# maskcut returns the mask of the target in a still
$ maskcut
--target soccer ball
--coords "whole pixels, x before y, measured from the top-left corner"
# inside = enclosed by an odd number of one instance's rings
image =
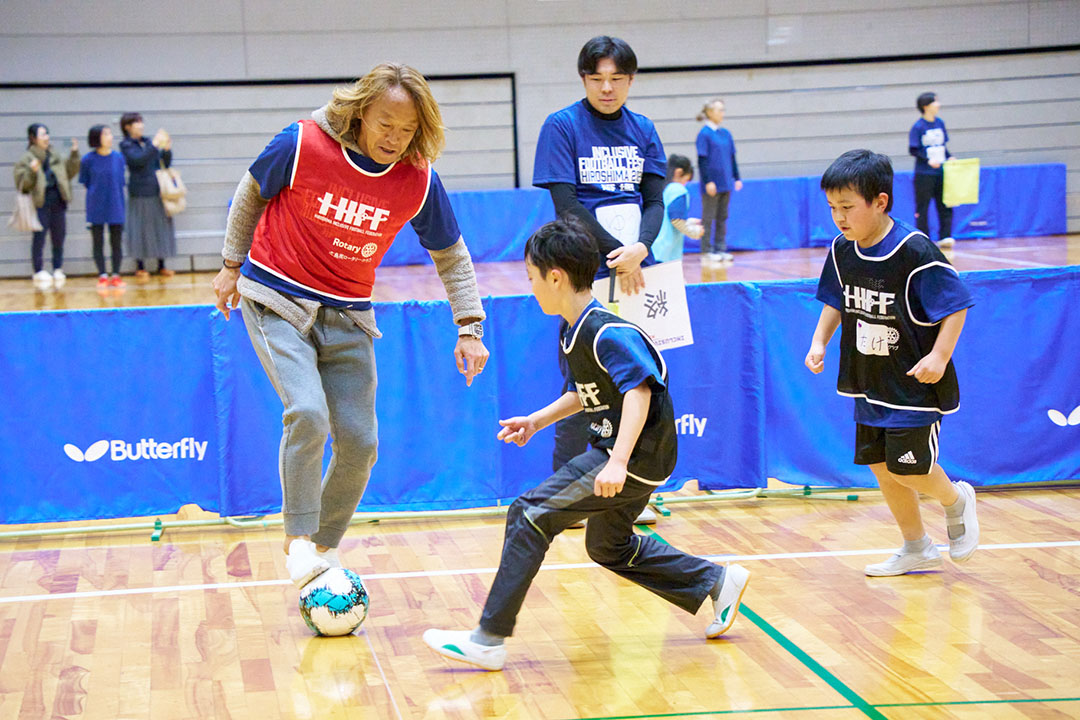
[[[299,602],[300,613],[308,627],[319,636],[340,636],[350,634],[360,626],[367,616],[369,599],[360,577],[350,570],[342,568],[330,568],[305,585],[300,591]]]

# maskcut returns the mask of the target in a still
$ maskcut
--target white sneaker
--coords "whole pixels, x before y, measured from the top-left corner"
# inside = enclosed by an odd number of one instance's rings
[[[947,526],[950,542],[949,555],[954,562],[964,562],[974,553],[978,545],[980,531],[976,513],[976,501],[974,489],[970,484],[964,481],[957,481],[956,486],[957,490],[964,499],[966,504],[961,517],[955,519],[947,517]]]
[[[342,566],[338,554],[338,548],[329,548],[325,551],[319,551],[316,545],[316,555],[328,562],[330,568],[341,568]]]
[[[329,569],[330,565],[327,560],[319,556],[313,542],[300,538],[296,538],[290,544],[286,564],[292,582],[298,587],[302,587],[319,575]]]
[[[913,553],[904,553],[902,548],[884,562],[868,565],[864,568],[864,572],[867,576],[880,577],[901,575],[916,571],[933,569],[941,566],[943,562],[938,548],[932,542],[927,549],[921,552]]]
[[[635,520],[633,524],[640,525],[655,525],[657,521],[657,514],[652,508],[647,505],[641,512]]]
[[[491,671],[500,671],[505,664],[506,652],[505,644],[494,646],[479,645],[471,640],[471,631],[453,631],[429,629],[422,634],[423,641],[435,652],[447,658],[466,663]]]
[[[734,259],[734,255],[730,253],[725,252],[720,254],[720,259],[724,262],[732,262]]]
[[[33,274],[32,277],[33,284],[40,289],[47,289],[52,287],[53,283],[53,275],[44,269]]]
[[[950,237],[947,237],[939,239],[938,246],[942,248],[950,248],[954,246],[955,242],[954,238]]]
[[[709,624],[706,630],[706,637],[710,639],[718,637],[730,629],[736,618],[743,594],[747,586],[750,574],[745,568],[737,564],[731,564],[727,566],[723,582],[718,599],[713,601],[715,612],[714,620]]]
[[[52,277],[54,286],[58,288],[63,286],[66,281],[66,276],[62,269],[57,269],[53,270]]]

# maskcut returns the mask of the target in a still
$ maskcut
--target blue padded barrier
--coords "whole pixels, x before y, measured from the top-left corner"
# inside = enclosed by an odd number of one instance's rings
[[[238,316],[228,323],[210,306],[0,314],[0,370],[8,381],[0,420],[0,523],[15,523],[166,514],[189,502],[228,515],[275,512],[281,503],[277,467],[281,405],[258,362]],[[798,484],[862,486],[873,483],[868,471],[853,465],[852,401],[835,395],[837,341],[830,345],[824,374],[812,376],[802,364],[819,311],[812,280],[695,285],[687,288],[696,345],[665,352],[680,433],[679,461],[668,489],[696,477],[705,489],[763,487],[768,476]],[[375,341],[378,366],[379,459],[361,509],[433,509],[484,506],[511,499],[550,474],[551,430],[542,431],[525,449],[496,442],[499,418],[533,411],[558,396],[557,319],[543,316],[531,297],[486,298],[491,359],[485,372],[467,389],[451,358],[455,339],[446,302],[377,304],[377,317],[385,338]],[[1080,478],[1080,424],[1055,424],[1048,411],[1080,419],[1080,343],[1080,266],[1060,268],[965,273],[976,300],[955,355],[961,386],[961,410],[943,421],[941,463],[948,473],[979,485],[1044,482]]]
[[[1057,234],[1066,232],[1065,167],[1062,163],[981,168],[979,204],[954,208],[954,238],[973,238]],[[728,225],[728,246],[736,251],[823,246],[838,234],[819,186],[820,176],[746,179],[743,190],[732,195]],[[533,188],[505,190],[454,192],[449,195],[463,235],[476,263],[521,259],[527,237],[534,229],[555,216],[548,192]],[[387,265],[431,263],[410,226],[406,225],[382,262]],[[914,224],[914,200],[912,172],[897,172],[894,183],[894,212],[897,217]],[[688,184],[691,217],[701,217],[700,185],[695,182]],[[931,236],[936,237],[937,227],[936,209],[930,211]],[[687,252],[699,251],[700,242],[687,239],[685,246]]]
[[[1047,412],[1053,408],[1067,417],[1080,403],[1080,314],[1075,311],[1080,295],[1080,266],[1031,270],[1009,270],[963,273],[977,304],[970,310],[954,356],[960,383],[960,410],[942,419],[940,464],[951,477],[982,485],[1047,482],[1080,478],[1080,424],[1062,427],[1051,422]],[[812,298],[817,286],[811,280],[763,284],[761,316],[764,327],[767,475],[795,484],[813,483],[846,486],[871,486],[875,483],[868,469],[853,466],[854,444],[853,401],[835,394],[838,352],[836,337],[827,349],[824,372],[814,377],[803,365],[821,305]]]

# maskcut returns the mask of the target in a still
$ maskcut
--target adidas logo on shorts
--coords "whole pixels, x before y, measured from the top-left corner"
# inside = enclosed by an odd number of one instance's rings
[[[912,452],[908,451],[897,460],[897,462],[905,464],[917,464],[917,461]]]

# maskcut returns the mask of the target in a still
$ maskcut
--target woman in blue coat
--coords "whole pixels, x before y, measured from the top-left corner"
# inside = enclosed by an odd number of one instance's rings
[[[93,256],[99,274],[98,289],[109,287],[123,287],[124,283],[120,276],[120,265],[122,257],[122,232],[125,221],[124,176],[125,162],[121,154],[113,149],[113,133],[107,125],[94,125],[88,133],[88,144],[93,149],[82,158],[79,179],[86,188],[86,218],[90,227],[93,244]],[[111,255],[111,277],[106,271],[104,252],[104,230],[108,225]]]

